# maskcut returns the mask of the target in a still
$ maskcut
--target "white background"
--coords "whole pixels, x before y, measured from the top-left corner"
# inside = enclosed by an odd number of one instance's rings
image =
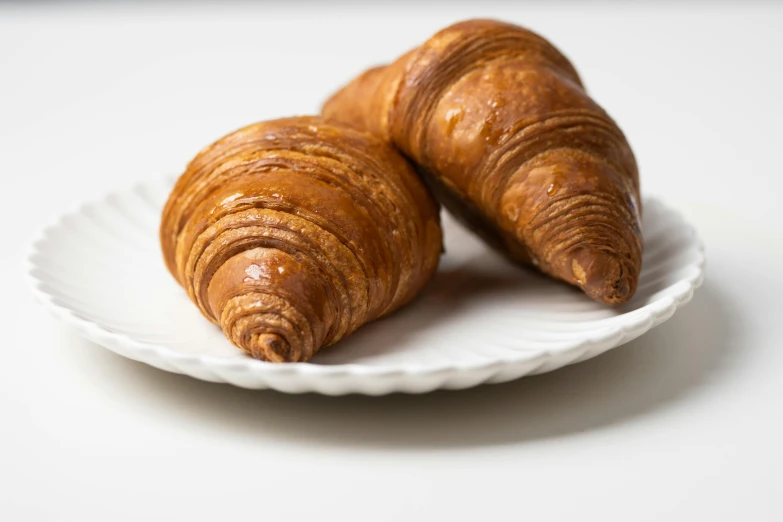
[[[0,257],[3,291],[0,300],[0,520],[484,520],[783,520],[783,310],[783,238],[779,199],[783,193],[783,7],[775,4],[589,4],[400,3],[395,7],[366,9],[358,3],[335,6],[295,3],[288,8],[240,5],[103,7],[87,3],[69,7],[0,7]],[[655,194],[682,211],[704,237],[709,257],[706,284],[677,316],[640,339],[589,362],[514,383],[420,396],[330,398],[247,391],[168,374],[116,356],[71,334],[34,302],[23,278],[22,252],[34,229],[82,200],[181,168],[200,147],[241,125],[261,119],[315,111],[328,93],[368,65],[389,60],[451,22],[473,16],[499,17],[531,27],[556,43],[575,63],[592,95],[621,123],[637,153],[645,193]]]

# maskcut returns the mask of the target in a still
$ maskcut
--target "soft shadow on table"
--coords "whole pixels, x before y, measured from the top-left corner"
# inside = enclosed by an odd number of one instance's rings
[[[152,402],[144,406],[159,408],[167,415],[183,417],[197,429],[224,430],[228,436],[271,438],[314,445],[361,446],[381,448],[428,448],[510,444],[578,433],[628,421],[681,400],[717,379],[735,355],[737,332],[733,331],[729,304],[716,289],[707,284],[672,319],[638,339],[594,359],[547,374],[524,378],[514,382],[458,391],[440,391],[424,395],[397,394],[384,397],[297,395],[239,389],[228,385],[212,384],[162,371],[123,358],[73,336],[71,344],[94,351],[90,358],[100,368],[103,382],[106,387],[127,387],[126,399]],[[136,393],[142,386],[146,393]]]

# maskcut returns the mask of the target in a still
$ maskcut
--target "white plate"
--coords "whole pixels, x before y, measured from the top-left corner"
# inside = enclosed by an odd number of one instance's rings
[[[507,263],[448,217],[444,216],[446,251],[435,279],[416,302],[393,315],[366,326],[347,339],[320,352],[310,363],[274,364],[251,359],[230,344],[219,329],[203,319],[165,269],[159,249],[157,233],[161,209],[175,179],[168,178],[157,183],[141,184],[126,192],[111,194],[61,217],[35,239],[29,257],[29,270],[35,294],[46,307],[89,339],[117,353],[155,367],[209,381],[224,382],[247,388],[271,388],[286,392],[316,392],[335,395],[348,393],[381,394],[396,392],[422,393],[439,388],[457,389],[512,380],[526,375],[545,372],[587,359],[635,338],[672,316],[677,308],[688,301],[702,280],[705,260],[702,245],[694,230],[679,215],[656,200],[647,198],[644,209],[644,267],[634,300],[617,309],[595,303],[575,289]]]

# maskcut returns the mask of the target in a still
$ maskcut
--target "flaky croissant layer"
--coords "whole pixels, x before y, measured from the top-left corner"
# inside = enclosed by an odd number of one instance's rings
[[[355,331],[360,326],[394,310],[413,299],[434,274],[441,250],[441,233],[437,205],[408,162],[390,146],[367,133],[316,117],[296,117],[253,124],[228,135],[199,152],[178,180],[164,209],[159,236],[167,267],[207,318],[219,324],[230,341],[257,359],[277,362],[307,361],[320,349]]]
[[[359,128],[366,129],[395,144],[416,163],[441,202],[491,244],[516,261],[531,264],[550,275],[578,286],[594,299],[611,304],[627,301],[636,290],[642,253],[638,172],[633,153],[618,126],[586,93],[574,68],[558,50],[538,35],[517,26],[490,20],[473,20],[449,26],[390,65],[369,70],[331,97],[324,106],[323,114]]]

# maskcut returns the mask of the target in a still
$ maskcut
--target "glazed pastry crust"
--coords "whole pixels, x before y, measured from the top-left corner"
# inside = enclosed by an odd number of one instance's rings
[[[625,302],[635,293],[642,262],[641,213],[637,164],[626,140],[616,123],[587,95],[574,68],[562,54],[542,37],[520,27],[490,20],[472,20],[450,26],[388,66],[368,70],[330,98],[323,107],[323,114],[373,133],[395,144],[415,163],[440,201],[489,243],[515,261],[536,266],[545,273],[581,288],[592,298],[610,305]]]
[[[296,117],[253,124],[228,135],[199,152],[178,180],[164,208],[159,237],[167,267],[207,319],[220,325],[229,340],[255,358],[274,362],[307,361],[322,347],[332,344],[368,322],[389,313],[413,299],[434,274],[442,248],[438,206],[408,162],[390,146],[371,135],[319,117]]]

